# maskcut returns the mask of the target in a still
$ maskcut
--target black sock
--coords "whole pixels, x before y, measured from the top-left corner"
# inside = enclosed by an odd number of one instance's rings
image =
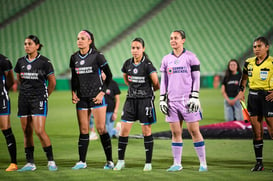
[[[253,140],[254,149],[256,158],[256,162],[258,163],[262,163],[263,159],[263,140]]]
[[[146,163],[151,163],[152,159],[153,149],[153,143],[154,145],[153,140],[153,136],[151,135],[149,136],[144,136],[144,144],[146,155]]]
[[[111,139],[108,133],[104,133],[106,134],[100,135],[100,137],[101,143],[103,147],[106,157],[107,161],[113,161],[112,156],[112,150]]]
[[[128,143],[128,137],[125,137],[119,136],[118,149],[118,159],[120,160],[124,160],[126,148]]]
[[[86,160],[86,156],[89,143],[89,134],[80,134],[78,144],[79,157],[80,161],[85,162]]]
[[[16,141],[12,131],[10,127],[9,129],[5,130],[2,130],[2,132],[6,140],[7,145],[11,160],[11,163],[13,163],[17,164],[17,156]]]
[[[25,150],[26,157],[27,163],[34,163],[34,155],[33,157],[34,150],[34,146],[30,147],[26,147]]]
[[[53,157],[52,145],[51,145],[47,147],[44,147],[43,149],[46,154],[48,161],[53,161],[54,160]]]

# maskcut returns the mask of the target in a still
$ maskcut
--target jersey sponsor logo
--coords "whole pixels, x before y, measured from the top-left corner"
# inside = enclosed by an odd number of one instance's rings
[[[93,73],[93,71],[92,67],[78,67],[80,68],[75,68],[75,72],[78,74],[84,74]]]
[[[128,81],[135,83],[145,83],[145,77],[143,76],[128,76]]]
[[[248,72],[248,76],[251,77],[252,77],[253,67],[250,63],[247,67]]]
[[[237,80],[232,80],[227,82],[228,85],[232,84],[235,85],[239,85],[239,81]]]
[[[33,73],[23,72],[21,73],[20,74],[21,78],[23,79],[38,80],[38,75],[40,74],[36,73]]]
[[[268,112],[268,117],[273,117],[273,112]]]
[[[171,68],[167,68],[167,70],[168,74],[181,73],[187,73],[187,68],[185,67],[169,67]]]

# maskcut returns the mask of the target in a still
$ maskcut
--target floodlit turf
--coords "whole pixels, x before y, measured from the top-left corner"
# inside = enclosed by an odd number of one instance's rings
[[[143,139],[138,139],[130,138],[125,157],[126,164],[126,168],[120,172],[108,170],[103,170],[105,159],[103,150],[99,140],[90,142],[87,158],[88,169],[80,170],[72,170],[71,168],[78,160],[78,152],[77,148],[78,136],[78,128],[75,111],[75,107],[71,102],[71,94],[68,90],[67,92],[54,92],[49,100],[49,114],[47,120],[46,129],[52,142],[55,159],[59,170],[55,172],[49,172],[46,166],[47,165],[46,156],[36,135],[34,138],[35,144],[35,162],[37,167],[37,171],[24,173],[16,172],[4,172],[9,163],[9,158],[3,134],[0,138],[0,180],[84,180],[117,180],[121,181],[136,180],[206,180],[210,181],[213,180],[272,180],[273,176],[273,157],[273,145],[271,140],[264,140],[264,161],[265,171],[252,173],[250,169],[254,166],[255,160],[252,145],[252,140],[206,139],[206,143],[207,159],[209,171],[204,173],[198,173],[199,163],[191,139],[184,139],[183,158],[182,157],[184,169],[181,172],[171,173],[165,171],[172,164],[171,145],[171,140],[155,140],[154,146],[153,163],[153,170],[150,172],[143,172],[145,157]],[[219,89],[202,89],[200,94],[203,111],[204,119],[200,124],[204,125],[219,122],[223,122],[223,99]],[[23,135],[20,124],[20,120],[16,117],[17,109],[17,93],[10,93],[12,104],[12,127],[17,141],[18,161],[18,167],[21,168],[25,163],[23,140]],[[158,111],[158,91],[155,104],[157,111],[158,124],[153,125],[153,132],[170,130],[168,125],[164,120],[164,116]],[[113,139],[113,157],[116,164],[117,159],[117,139]],[[131,134],[140,134],[140,126],[136,123],[133,127]],[[126,92],[122,90],[121,102],[123,104]],[[122,112],[120,107],[119,114]]]

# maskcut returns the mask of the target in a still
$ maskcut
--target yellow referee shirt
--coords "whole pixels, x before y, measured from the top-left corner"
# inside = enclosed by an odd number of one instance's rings
[[[252,57],[247,59],[244,65],[244,69],[243,70],[244,74],[248,74],[249,86],[250,89],[255,90],[273,90],[273,57],[271,56],[267,56],[263,62],[261,64],[257,65],[256,62],[256,57]]]

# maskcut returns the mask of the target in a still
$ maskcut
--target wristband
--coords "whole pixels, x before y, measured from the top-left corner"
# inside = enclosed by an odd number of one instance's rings
[[[245,88],[245,87],[241,85],[242,86],[239,86],[240,91],[242,91],[243,92]]]

